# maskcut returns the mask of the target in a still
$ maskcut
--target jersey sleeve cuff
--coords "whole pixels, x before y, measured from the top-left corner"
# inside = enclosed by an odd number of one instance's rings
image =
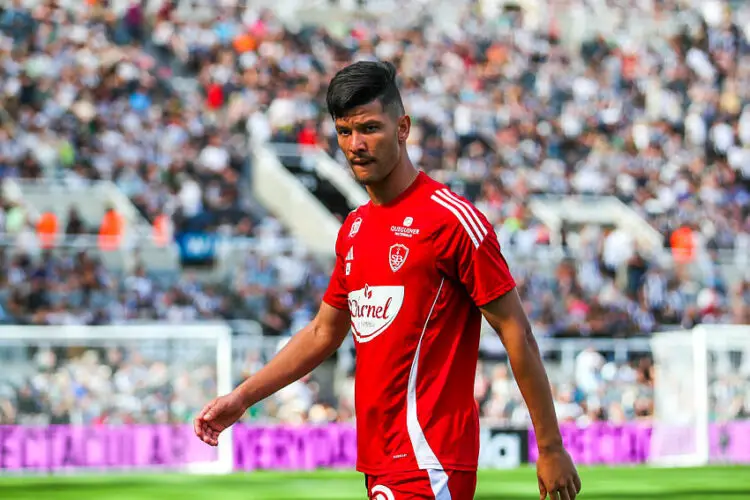
[[[498,298],[506,294],[512,290],[516,287],[515,281],[510,281],[481,296],[473,299],[477,307],[483,307]]]
[[[336,301],[334,301],[327,297],[325,297],[321,300],[330,306],[336,309],[347,311],[348,311],[349,307],[347,302],[340,303]]]

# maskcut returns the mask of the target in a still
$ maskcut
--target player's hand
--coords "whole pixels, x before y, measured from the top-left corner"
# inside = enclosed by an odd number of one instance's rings
[[[206,443],[212,446],[218,446],[218,438],[221,432],[236,422],[246,411],[246,407],[237,394],[233,393],[214,399],[207,404],[195,419],[194,424],[194,431],[199,438]]]
[[[540,500],[545,500],[549,494],[550,500],[573,500],[581,490],[581,481],[571,458],[564,448],[560,448],[547,451],[541,452],[537,461],[537,470],[538,484],[540,492]]]

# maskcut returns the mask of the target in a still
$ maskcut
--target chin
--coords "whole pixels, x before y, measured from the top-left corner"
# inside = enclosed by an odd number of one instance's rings
[[[352,169],[353,174],[355,178],[360,184],[364,185],[368,185],[377,183],[383,180],[377,176],[366,168],[361,167],[355,165]]]

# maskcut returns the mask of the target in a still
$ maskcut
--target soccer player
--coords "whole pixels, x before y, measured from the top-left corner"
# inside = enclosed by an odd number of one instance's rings
[[[582,487],[575,466],[563,446],[548,381],[530,325],[491,224],[471,203],[416,169],[408,157],[406,145],[411,123],[404,109],[397,85],[395,68],[389,63],[359,62],[342,69],[330,82],[326,104],[335,124],[339,143],[357,180],[365,186],[371,201],[350,213],[337,234],[335,268],[317,316],[262,369],[229,394],[213,400],[196,416],[195,432],[205,443],[216,445],[219,434],[238,419],[250,407],[311,371],[336,351],[351,328],[356,344],[355,398],[358,454],[357,469],[364,474],[369,498],[378,500],[435,499],[472,500],[476,487],[479,446],[479,419],[473,393],[482,315],[504,342],[516,380],[528,407],[540,449],[537,470],[540,498],[573,500]]]

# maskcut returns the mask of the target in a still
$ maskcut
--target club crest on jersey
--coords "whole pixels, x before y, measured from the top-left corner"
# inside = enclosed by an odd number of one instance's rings
[[[352,224],[348,236],[350,238],[357,234],[360,228],[362,221],[362,219],[358,217]]]
[[[394,273],[398,271],[403,265],[408,257],[409,251],[408,247],[402,244],[395,244],[390,247],[389,254],[389,263],[390,267]]]

